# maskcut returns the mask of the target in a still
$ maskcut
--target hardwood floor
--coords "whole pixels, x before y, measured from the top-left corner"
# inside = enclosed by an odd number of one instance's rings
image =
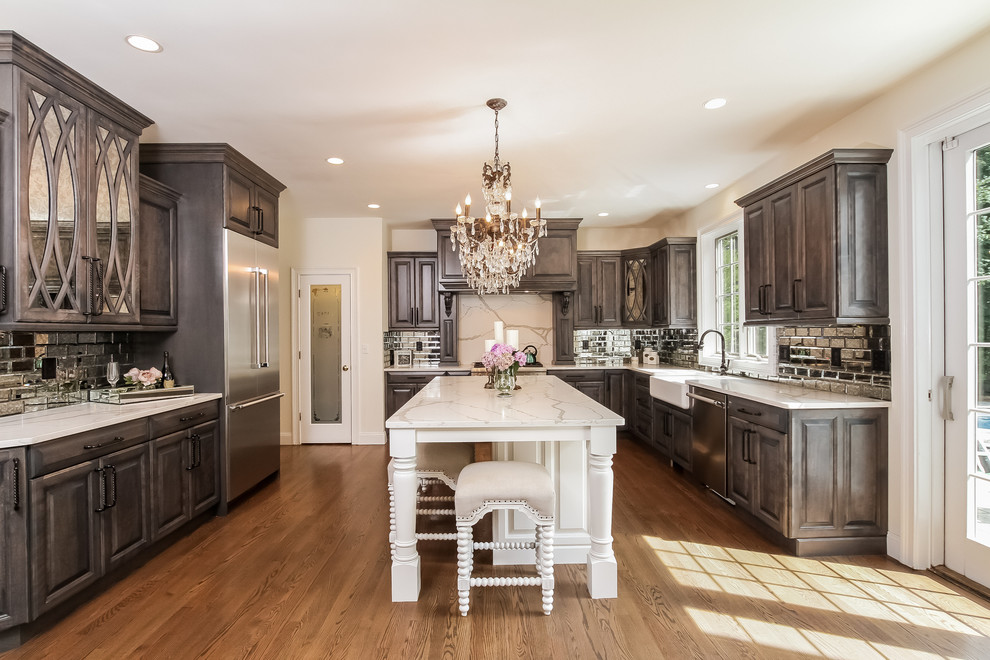
[[[886,558],[801,559],[785,555],[730,514],[725,504],[691,485],[647,450],[623,438],[615,462],[614,536],[619,565],[619,599],[594,602],[587,597],[583,566],[556,566],[555,608],[549,618],[541,613],[539,588],[473,589],[470,615],[462,619],[456,609],[454,544],[422,542],[422,596],[418,603],[391,604],[387,539],[386,450],[382,447],[314,446],[283,448],[281,478],[235,508],[227,517],[209,520],[44,633],[0,658],[377,658],[565,658],[569,660],[672,658],[828,658],[990,657],[990,604],[928,573],[911,571]]]

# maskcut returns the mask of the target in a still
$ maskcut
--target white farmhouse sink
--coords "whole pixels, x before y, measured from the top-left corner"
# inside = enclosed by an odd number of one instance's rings
[[[650,390],[651,396],[681,409],[688,409],[690,405],[688,395],[689,387],[685,381],[708,377],[711,375],[696,370],[671,368],[667,369],[658,369],[650,379]]]

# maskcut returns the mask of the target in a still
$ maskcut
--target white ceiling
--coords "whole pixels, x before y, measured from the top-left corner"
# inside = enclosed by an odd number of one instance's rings
[[[512,164],[516,204],[541,197],[547,217],[585,217],[584,226],[631,226],[670,217],[718,192],[704,188],[713,181],[725,185],[864,104],[896,81],[990,27],[990,3],[985,0],[535,0],[281,0],[43,0],[0,0],[0,28],[16,31],[155,120],[143,141],[228,142],[288,186],[282,208],[299,217],[382,217],[391,227],[426,228],[431,217],[449,217],[466,192],[479,200],[481,165],[493,152],[493,114],[484,101],[498,95],[510,103],[500,114],[500,154]],[[126,45],[123,37],[136,32],[163,43],[162,54],[143,54]],[[725,108],[708,112],[701,105],[716,95],[729,99]],[[345,165],[329,166],[328,156],[344,157]]]

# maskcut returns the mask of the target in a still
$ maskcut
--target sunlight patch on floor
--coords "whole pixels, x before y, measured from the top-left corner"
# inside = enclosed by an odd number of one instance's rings
[[[720,593],[913,626],[920,626],[974,636],[990,636],[990,610],[925,575],[866,567],[834,560],[826,561],[643,536],[646,542],[675,579],[684,586]],[[785,647],[797,651],[814,642],[809,634],[826,646],[828,635],[803,630],[796,638],[792,627],[725,616],[720,620],[720,635],[750,639],[765,626],[773,626],[777,640],[788,639],[799,645]],[[880,648],[866,644],[865,657],[883,657],[887,652]],[[695,610],[702,622],[722,615]],[[848,653],[851,643],[860,641],[836,637]],[[771,644],[767,640],[759,639],[760,644]],[[893,650],[906,653],[905,648]]]

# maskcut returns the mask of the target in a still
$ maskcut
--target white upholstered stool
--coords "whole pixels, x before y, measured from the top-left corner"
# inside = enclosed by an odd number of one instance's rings
[[[416,475],[420,482],[420,491],[427,485],[433,483],[442,483],[455,491],[459,473],[464,467],[472,462],[474,457],[474,445],[470,443],[424,443],[417,446],[417,462]],[[453,508],[418,508],[419,503],[430,505],[453,502],[453,495],[417,495],[417,515],[429,516],[434,515],[454,515]],[[389,539],[390,547],[394,551],[396,528],[393,479],[394,475],[394,464],[391,460],[388,465],[388,481],[390,524]],[[455,532],[441,533],[417,533],[415,537],[419,540],[454,540],[458,537]]]
[[[555,493],[552,479],[545,467],[533,463],[509,461],[487,461],[470,464],[461,470],[454,496],[457,528],[459,611],[465,617],[469,609],[470,588],[478,586],[542,586],[543,613],[549,615],[553,606],[553,546]],[[512,509],[520,511],[532,520],[536,526],[535,543],[473,543],[473,526],[487,513],[499,509]],[[473,566],[473,551],[475,549],[535,548],[537,577],[471,577]]]

